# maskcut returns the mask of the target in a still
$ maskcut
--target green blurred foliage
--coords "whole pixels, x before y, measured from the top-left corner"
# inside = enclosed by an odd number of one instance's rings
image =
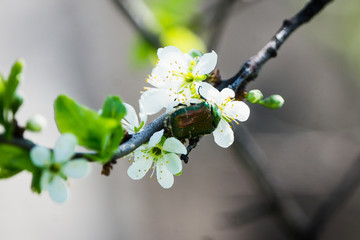
[[[9,75],[7,79],[0,74],[0,124],[5,128],[5,134],[6,138],[11,138],[12,134],[15,127],[14,125],[15,115],[19,109],[23,102],[23,98],[17,93],[17,89],[21,81],[22,73],[25,64],[23,59],[18,59],[13,65]]]
[[[0,147],[0,151],[1,155],[0,160],[0,178],[7,178],[12,176],[20,172],[25,169],[31,172],[35,172],[36,168],[32,163],[29,156],[29,152],[19,147],[14,146],[7,144],[1,144]]]
[[[111,158],[114,151],[120,143],[124,135],[121,123],[121,118],[126,115],[126,110],[119,97],[108,97],[105,102],[101,114],[78,103],[65,95],[60,95],[56,100],[54,105],[55,111],[55,118],[58,128],[61,133],[73,133],[77,138],[80,145],[92,150],[98,151],[98,156],[93,160],[105,162]]]
[[[197,35],[195,27],[192,23],[195,15],[199,13],[199,6],[202,1],[200,0],[145,0],[144,2],[152,12],[157,21],[158,25],[154,24],[158,29],[151,29],[159,38],[161,46],[170,46],[168,45],[176,46],[184,52],[188,52],[192,49],[198,49],[204,53],[206,50],[206,46],[203,40]],[[135,64],[142,64],[150,62],[154,63],[157,58],[156,53],[157,49],[152,45],[140,36],[138,38],[133,44],[131,53],[132,59]]]

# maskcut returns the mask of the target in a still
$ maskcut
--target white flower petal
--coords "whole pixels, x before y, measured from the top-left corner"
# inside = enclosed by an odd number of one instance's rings
[[[224,88],[220,93],[219,100],[219,104],[223,103],[229,99],[229,98],[233,98],[235,97],[235,93],[232,89],[228,88]]]
[[[163,135],[164,131],[164,129],[163,129],[159,131],[154,133],[150,138],[149,142],[148,144],[149,148],[155,147],[155,145],[159,143]]]
[[[160,61],[163,60],[163,61],[168,60],[172,58],[182,56],[183,54],[180,49],[174,46],[167,46],[163,48],[159,48],[157,52],[158,57]]]
[[[218,90],[208,83],[204,82],[200,82],[196,85],[198,85],[198,92],[201,97],[204,98],[211,103],[221,104],[220,97],[220,93]]]
[[[200,57],[199,61],[195,67],[194,68],[193,73],[196,75],[201,75],[210,73],[215,68],[217,61],[217,55],[213,50],[211,53],[207,53]]]
[[[147,121],[147,116],[144,112],[144,107],[141,101],[139,99],[139,105],[140,113],[139,111],[140,123],[138,124],[141,124],[141,122],[144,122],[143,126],[144,124],[144,127]]]
[[[59,163],[64,162],[70,159],[74,153],[75,148],[77,144],[77,139],[73,134],[69,133],[65,133],[59,138],[55,145],[54,150],[54,158],[55,162]]]
[[[167,151],[168,152],[182,154],[186,154],[187,152],[186,147],[177,139],[173,137],[166,139],[163,145],[163,150]]]
[[[40,180],[40,184],[41,190],[47,190],[48,188],[49,183],[51,178],[51,173],[46,170],[42,171],[42,174]]]
[[[51,197],[55,202],[62,203],[66,201],[68,197],[68,188],[67,188],[65,180],[60,177],[55,175],[51,182],[49,183],[48,188],[49,193]]]
[[[166,168],[174,175],[180,173],[182,170],[182,163],[178,155],[177,155],[173,153],[169,153],[164,155],[164,160]]]
[[[44,167],[50,164],[51,164],[51,159],[50,161],[51,155],[50,150],[46,148],[41,146],[36,146],[31,149],[30,154],[31,159],[34,165],[38,167]]]
[[[182,68],[188,68],[187,63],[187,59],[185,55],[181,51],[181,50],[174,46],[168,46],[166,47],[158,50],[158,53],[159,61],[156,66],[165,67],[166,67],[172,70],[180,71],[187,70]]]
[[[171,98],[170,93],[168,90],[164,89],[148,88],[148,90],[143,93],[140,98],[140,103],[142,107],[142,113],[148,115],[152,115],[158,113],[161,109],[165,107],[172,102],[173,102],[173,98]]]
[[[213,133],[214,139],[217,144],[221,147],[226,148],[230,146],[233,143],[234,139],[234,135],[233,131],[230,126],[228,122],[227,122],[223,119],[221,119],[218,126]]]
[[[91,169],[91,164],[90,166],[89,162],[84,159],[77,159],[75,160],[74,160],[66,162],[62,168],[62,172],[67,176],[73,178],[81,178],[85,177],[89,174]]]
[[[223,113],[226,116],[232,118],[230,119],[235,119],[242,122],[246,121],[249,117],[250,113],[250,109],[249,108],[244,102],[240,101],[232,101],[228,103],[224,106]]]
[[[150,168],[153,162],[153,160],[147,155],[143,156],[143,153],[139,151],[135,151],[134,161],[133,161],[132,165],[128,168],[127,173],[130,178],[134,180],[138,180],[142,178],[143,178]]]
[[[134,108],[130,105],[126,103],[123,103],[125,107],[127,112],[124,118],[129,124],[135,127],[138,127],[139,125],[138,117],[137,116]]]
[[[172,173],[168,170],[163,161],[164,160],[158,160],[158,161],[156,164],[156,169],[157,179],[159,183],[162,187],[166,189],[170,188],[173,184],[174,182],[174,177]]]

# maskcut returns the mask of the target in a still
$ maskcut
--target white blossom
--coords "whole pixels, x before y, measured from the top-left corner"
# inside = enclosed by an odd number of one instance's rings
[[[153,172],[150,179],[156,169],[157,180],[162,187],[167,189],[171,187],[174,183],[174,179],[173,175],[179,175],[182,171],[182,164],[178,154],[186,154],[187,152],[186,148],[180,141],[173,137],[167,138],[163,137],[164,130],[160,130],[162,131],[155,132],[150,139],[149,142],[141,146],[134,151],[134,160],[132,164],[129,168],[127,172],[131,179],[138,180],[144,177],[154,163]]]
[[[207,83],[201,83],[198,90],[199,94],[209,102],[216,105],[221,111],[221,119],[217,127],[213,133],[214,139],[217,144],[222,147],[225,148],[229,147],[234,141],[234,134],[229,123],[238,121],[243,122],[247,120],[250,114],[250,109],[245,103],[241,101],[237,101],[233,100],[235,95],[234,91],[228,88],[225,88],[220,92],[215,88],[211,85]]]
[[[123,119],[121,121],[125,130],[130,134],[133,134],[138,132],[143,128],[146,123],[147,119],[147,115],[144,114],[142,110],[144,108],[143,107],[139,101],[140,107],[140,114],[139,112],[140,122],[135,111],[133,107],[130,105],[126,103],[123,103],[126,109],[127,113]]]
[[[144,113],[148,115],[154,114],[165,108],[170,104],[175,101],[182,103],[186,103],[191,102],[195,103],[200,102],[199,97],[196,91],[198,83],[206,79],[207,75],[215,68],[217,60],[217,54],[213,51],[202,56],[193,58],[188,53],[182,53],[177,47],[171,46],[158,49],[157,55],[159,59],[156,66],[146,81],[154,87],[147,88],[147,90],[141,96],[140,101],[144,107]]]
[[[76,178],[82,178],[88,175],[90,171],[90,165],[86,159],[80,158],[69,161],[74,154],[75,147],[77,144],[77,138],[72,134],[66,133],[59,138],[55,145],[53,153],[47,148],[40,146],[36,146],[31,149],[30,154],[31,159],[34,165],[42,169],[42,172],[40,182],[40,186],[42,190],[47,190],[52,198],[55,202],[62,203],[66,201],[68,197],[68,190],[66,181],[67,177]]]

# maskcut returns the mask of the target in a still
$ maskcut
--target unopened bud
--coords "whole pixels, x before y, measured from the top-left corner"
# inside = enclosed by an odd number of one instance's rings
[[[35,132],[40,132],[42,129],[46,127],[47,123],[47,122],[46,118],[41,115],[37,114],[38,115],[35,115],[29,119],[26,125],[26,129]]]
[[[247,100],[251,103],[257,103],[261,100],[263,99],[263,95],[261,91],[257,89],[256,89],[249,91],[246,98],[247,98]]]
[[[17,94],[16,93],[12,100],[11,107],[10,105],[11,110],[13,113],[14,114],[16,113],[22,104],[23,102],[23,97]]]
[[[267,98],[259,102],[261,104],[266,107],[270,108],[271,109],[277,109],[282,107],[284,103],[284,99],[279,95],[272,95]]]

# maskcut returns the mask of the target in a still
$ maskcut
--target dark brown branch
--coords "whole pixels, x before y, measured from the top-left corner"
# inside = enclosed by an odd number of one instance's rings
[[[223,82],[217,86],[218,89],[222,89],[228,87],[236,91],[243,91],[248,83],[256,78],[263,65],[270,59],[276,57],[277,52],[282,45],[289,36],[297,29],[303,24],[310,20],[318,13],[329,3],[333,0],[311,0],[303,9],[290,19],[284,21],[282,26],[265,46],[255,55],[250,58],[233,77]]]

